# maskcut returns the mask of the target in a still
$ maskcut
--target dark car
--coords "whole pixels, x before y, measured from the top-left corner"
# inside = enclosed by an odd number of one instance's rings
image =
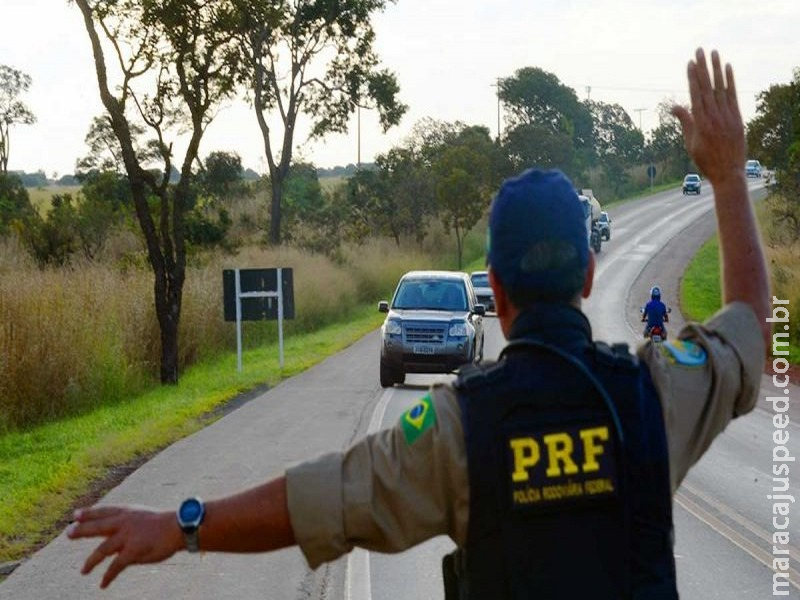
[[[475,271],[470,274],[471,283],[472,283],[478,303],[483,304],[485,307],[486,311],[494,311],[495,309],[494,294],[489,282],[488,273],[487,271]]]
[[[599,229],[600,233],[602,239],[606,241],[610,240],[611,236],[611,218],[606,211],[602,211],[598,220],[597,225]]]
[[[695,174],[687,174],[684,179],[683,184],[683,194],[686,195],[692,193],[699,195],[701,192],[701,179],[699,175]]]
[[[754,159],[746,161],[745,168],[746,176],[749,178],[760,178],[762,175],[762,169],[761,165],[759,161]]]
[[[406,373],[448,373],[467,363],[480,362],[483,357],[484,340],[483,317],[486,308],[477,301],[469,276],[465,273],[453,271],[412,271],[404,275],[400,280],[390,304],[384,300],[379,303],[379,311],[388,313],[381,329],[380,370],[380,384],[385,387],[404,382]]]

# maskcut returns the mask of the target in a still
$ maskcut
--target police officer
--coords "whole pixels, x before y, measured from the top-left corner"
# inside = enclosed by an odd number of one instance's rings
[[[767,274],[743,174],[744,138],[731,67],[724,73],[715,51],[710,74],[701,49],[687,68],[693,109],[675,108],[689,153],[714,187],[723,265],[724,308],[704,324],[688,324],[672,343],[642,346],[636,359],[621,348],[595,343],[579,302],[590,294],[595,261],[588,249],[580,205],[570,182],[561,173],[531,170],[502,185],[490,213],[488,261],[499,321],[509,344],[495,366],[467,370],[454,385],[436,384],[394,427],[361,440],[344,452],[329,454],[286,470],[286,475],[241,493],[205,503],[189,498],[176,514],[129,507],[98,507],[77,511],[68,536],[104,538],[82,567],[86,574],[107,557],[114,557],[100,582],[104,588],[129,564],[161,561],[183,549],[240,552],[267,551],[298,543],[312,569],[356,547],[397,552],[440,534],[450,535],[460,550],[448,559],[448,579],[462,598],[676,598],[670,498],[688,471],[732,418],[749,412],[755,404],[767,337],[768,295]]]

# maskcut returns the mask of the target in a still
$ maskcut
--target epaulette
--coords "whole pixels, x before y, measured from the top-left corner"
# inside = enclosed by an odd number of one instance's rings
[[[492,380],[494,375],[497,371],[500,363],[492,361],[486,361],[480,364],[470,363],[459,367],[457,377],[452,386],[457,390],[473,389],[487,384]]]
[[[630,353],[628,344],[624,343],[616,343],[609,345],[606,343],[597,341],[593,343],[595,357],[596,357],[599,363],[615,368],[623,368],[634,369],[638,368],[638,358],[634,355]]]

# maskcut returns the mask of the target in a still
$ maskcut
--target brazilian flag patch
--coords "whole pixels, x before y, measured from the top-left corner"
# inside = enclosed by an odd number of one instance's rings
[[[436,414],[429,394],[426,394],[420,401],[405,413],[401,418],[401,422],[407,443],[411,445],[427,430],[436,424]]]
[[[673,364],[689,367],[702,367],[707,361],[707,353],[702,347],[693,342],[679,339],[674,341],[667,341],[662,344],[662,352],[668,360]]]

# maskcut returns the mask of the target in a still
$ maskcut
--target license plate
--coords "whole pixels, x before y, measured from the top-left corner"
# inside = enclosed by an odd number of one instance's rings
[[[431,345],[422,344],[414,345],[412,349],[414,354],[420,354],[431,355],[435,353],[434,347]]]

